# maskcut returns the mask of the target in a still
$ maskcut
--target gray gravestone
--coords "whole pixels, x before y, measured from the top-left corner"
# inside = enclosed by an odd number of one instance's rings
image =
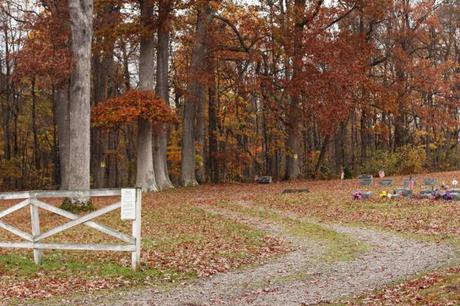
[[[393,186],[394,180],[390,178],[384,178],[379,181],[380,186]]]
[[[373,176],[371,175],[359,175],[358,178],[360,186],[371,186],[373,183]]]

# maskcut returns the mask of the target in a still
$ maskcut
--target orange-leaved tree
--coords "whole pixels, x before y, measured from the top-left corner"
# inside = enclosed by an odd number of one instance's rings
[[[126,123],[136,122],[140,118],[151,122],[155,125],[159,125],[163,123],[174,123],[178,120],[175,111],[155,95],[154,91],[129,90],[123,95],[111,98],[103,102],[92,108],[92,122],[94,127],[108,128],[112,128],[120,126]]]

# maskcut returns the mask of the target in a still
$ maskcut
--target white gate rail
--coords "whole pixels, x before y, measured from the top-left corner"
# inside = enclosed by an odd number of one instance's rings
[[[123,191],[119,189],[104,189],[85,191],[40,191],[0,193],[0,201],[9,200],[24,200],[0,212],[0,228],[1,228],[25,240],[25,242],[16,242],[0,241],[0,248],[18,248],[33,249],[35,263],[40,264],[42,260],[42,249],[113,251],[131,252],[132,262],[132,267],[135,271],[139,266],[140,260],[141,236],[141,214],[142,192],[140,188],[131,191],[135,193],[134,210],[134,217],[132,220],[132,235],[128,235],[109,227],[95,222],[91,220],[120,208],[125,204],[120,201],[95,211],[83,216],[77,215],[49,204],[39,199],[56,198],[68,198],[113,197],[120,197]],[[40,242],[43,240],[80,224],[82,224],[103,233],[116,238],[124,242],[126,244],[100,244],[46,243]],[[30,205],[31,225],[31,234],[25,232],[11,225],[1,221],[2,218]],[[39,209],[46,210],[71,220],[71,221],[42,233],[40,227]]]

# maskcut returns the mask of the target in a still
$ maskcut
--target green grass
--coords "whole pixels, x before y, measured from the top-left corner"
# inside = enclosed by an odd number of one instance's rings
[[[123,278],[131,280],[142,280],[148,277],[150,278],[163,279],[166,277],[177,281],[180,279],[187,279],[194,276],[186,273],[179,273],[173,270],[163,269],[162,270],[154,268],[142,266],[138,271],[133,271],[130,267],[126,267],[115,263],[79,262],[69,260],[57,254],[49,254],[45,257],[40,265],[36,265],[33,261],[32,256],[9,254],[0,256],[0,265],[3,269],[13,273],[18,277],[25,278],[34,276],[38,273],[49,273],[56,277],[63,278],[77,274],[83,278],[91,278],[96,275],[103,278]]]
[[[239,213],[258,218],[268,220],[283,227],[286,234],[300,238],[311,240],[326,247],[326,253],[322,256],[321,260],[329,262],[350,260],[355,258],[359,254],[368,250],[370,246],[346,234],[339,233],[333,230],[312,222],[282,215],[278,212],[262,207],[244,207],[240,205],[229,202],[218,202],[219,206]]]
[[[283,195],[275,194],[257,197],[254,202],[256,206],[272,208],[277,210],[288,211],[312,220],[329,223],[339,223],[370,227],[375,229],[389,231],[403,235],[412,235],[419,239],[446,243],[455,247],[460,247],[460,236],[458,232],[458,218],[460,211],[458,204],[453,203],[435,202],[414,199],[386,200],[381,200],[375,195],[372,201],[352,201],[350,194],[344,193],[332,194],[322,189],[308,194],[296,195]],[[374,194],[378,194],[375,190]]]

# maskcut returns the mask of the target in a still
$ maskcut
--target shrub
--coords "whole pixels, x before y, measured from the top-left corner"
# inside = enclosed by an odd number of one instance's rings
[[[351,170],[349,166],[346,166],[344,169],[344,179],[352,179],[353,175]]]
[[[402,147],[397,150],[398,160],[399,158],[398,167],[398,174],[408,174],[419,173],[423,171],[425,166],[426,160],[426,155],[425,151],[422,147],[418,146],[407,145]]]
[[[360,169],[361,173],[366,173],[374,175],[378,173],[379,170],[383,169],[386,175],[407,174],[413,174],[422,172],[425,168],[426,160],[426,154],[423,147],[408,145],[400,148],[395,152],[391,152],[378,150],[373,152],[365,162],[361,165]]]
[[[384,170],[386,175],[393,175],[398,173],[398,165],[399,159],[397,153],[388,152],[388,151],[377,150],[371,153],[367,160],[361,165],[360,169],[361,173],[365,173],[375,175],[380,171],[378,170]]]

